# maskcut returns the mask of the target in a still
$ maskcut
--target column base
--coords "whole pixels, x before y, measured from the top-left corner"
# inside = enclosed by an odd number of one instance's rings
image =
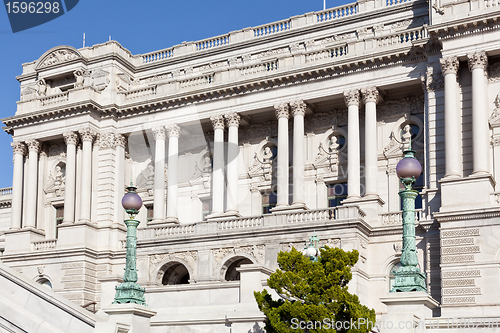
[[[239,211],[234,210],[230,210],[223,213],[223,217],[233,217],[238,218],[243,216],[238,212]]]
[[[289,207],[292,209],[308,210],[308,208],[305,203],[301,202],[296,202],[298,203],[291,203],[293,204]]]
[[[429,319],[432,318],[432,309],[436,308],[440,304],[424,291],[417,291],[413,292],[400,292],[390,293],[388,296],[379,298],[387,307],[387,313],[382,314],[382,323],[380,332],[383,333],[395,332],[402,333],[406,333],[415,332],[420,329],[425,331],[425,319]],[[398,324],[401,322],[405,323],[408,322],[418,325],[415,329],[413,325],[405,326],[402,328]]]
[[[494,191],[495,182],[490,174],[475,174],[468,177],[460,178],[444,178],[438,181],[441,185],[441,205],[440,212],[446,212],[460,210],[484,208],[488,208],[492,207],[491,200],[491,195]]]
[[[373,194],[371,195],[367,195],[364,197],[354,197],[346,199],[342,201],[342,205],[348,207],[357,206],[366,214],[364,218],[365,222],[369,223],[373,226],[380,225],[379,216],[381,209],[385,203],[377,194]]]
[[[170,224],[171,223],[179,224],[179,219],[176,217],[167,217],[165,220],[165,222]]]
[[[125,304],[114,304],[102,310],[109,315],[108,321],[96,321],[95,333],[114,332],[150,333],[150,318],[157,314],[147,306],[130,303]]]
[[[224,213],[222,212],[212,212],[212,213],[206,216],[206,220],[210,220],[211,219],[224,217]]]
[[[393,287],[389,292],[405,292],[422,291],[427,292],[425,276],[417,267],[400,267],[395,273],[395,283]]]

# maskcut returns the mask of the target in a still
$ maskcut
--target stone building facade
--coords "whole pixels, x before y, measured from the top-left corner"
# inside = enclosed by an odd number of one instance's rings
[[[150,332],[259,332],[263,319],[251,292],[263,288],[281,250],[302,249],[313,232],[320,238],[320,244],[360,251],[349,289],[382,318],[388,307],[382,300],[389,295],[393,269],[400,259],[402,230],[398,179],[394,169],[410,141],[424,172],[417,182],[417,244],[420,269],[425,272],[428,292],[439,304],[420,328],[433,333],[447,328],[431,321],[463,317],[500,322],[498,299],[500,288],[500,192],[495,184],[500,173],[500,10],[496,1],[397,1],[365,0],[199,41],[186,43],[147,54],[134,55],[115,41],[78,49],[68,46],[56,46],[31,63],[22,64],[21,97],[14,116],[3,119],[5,130],[13,136],[14,171],[12,188],[0,192],[0,261],[37,283],[48,285],[58,294],[83,307],[94,303],[99,310],[111,303],[124,266],[125,214],[120,204],[126,187],[132,180],[144,202],[139,218],[138,249],[139,283],[146,288],[147,303],[157,314],[151,318]]]

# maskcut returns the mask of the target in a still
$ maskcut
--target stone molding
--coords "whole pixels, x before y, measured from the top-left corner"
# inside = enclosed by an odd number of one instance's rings
[[[361,89],[361,92],[364,105],[365,104],[369,102],[373,102],[377,104],[379,95],[379,92],[377,88],[375,87],[367,87],[369,88],[365,88]]]
[[[225,115],[226,120],[227,122],[227,126],[230,127],[239,127],[240,122],[241,118],[240,117],[236,112],[232,112],[230,113]]]
[[[72,131],[67,132],[63,133],[63,135],[66,145],[70,145],[71,144],[76,146],[78,143],[79,138],[77,133]]]
[[[471,72],[475,69],[479,68],[485,70],[487,70],[486,69],[488,65],[488,59],[487,55],[485,51],[479,51],[481,52],[476,52],[471,54],[467,54],[468,63],[469,69]]]
[[[164,140],[166,139],[166,135],[164,126],[156,126],[152,128],[153,135],[155,140]]]
[[[359,90],[352,90],[350,91],[344,92],[344,100],[347,107],[354,105],[359,107],[360,103],[360,94]]]
[[[13,153],[15,154],[19,154],[26,155],[27,151],[27,147],[25,143],[21,142],[13,142],[12,141],[11,146],[13,149]]]
[[[38,153],[40,152],[41,145],[39,140],[34,139],[28,139],[30,140],[26,140],[26,144],[28,148],[29,151],[34,151]]]
[[[180,127],[176,124],[171,124],[165,127],[167,135],[169,138],[174,137],[179,138],[180,136]]]
[[[305,116],[305,113],[307,108],[307,104],[302,100],[298,100],[291,103],[292,114],[295,118],[296,115]]]
[[[459,62],[457,57],[455,56],[451,56],[446,58],[441,58],[440,61],[442,73],[445,75],[450,74],[457,74],[459,67]]]
[[[223,130],[224,128],[224,117],[222,114],[218,114],[218,115],[211,116],[210,118],[214,130],[221,129]]]

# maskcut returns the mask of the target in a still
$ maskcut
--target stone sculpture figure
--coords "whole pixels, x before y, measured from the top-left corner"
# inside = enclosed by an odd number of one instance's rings
[[[37,81],[38,89],[38,94],[41,96],[45,96],[47,92],[47,87],[46,83],[44,79],[42,79]]]
[[[404,126],[401,137],[402,138],[403,150],[407,150],[409,147],[410,141],[412,136],[411,131],[411,126],[408,124]]]
[[[270,147],[265,147],[263,154],[263,163],[271,163],[271,160],[273,156],[273,152],[272,152]]]
[[[73,72],[73,73],[75,77],[76,81],[75,87],[83,87],[84,83],[84,76],[82,72],[83,71],[78,70],[76,71]]]
[[[337,142],[337,140],[338,140],[336,136],[332,136],[329,141],[329,151],[332,153],[337,153],[339,145]]]

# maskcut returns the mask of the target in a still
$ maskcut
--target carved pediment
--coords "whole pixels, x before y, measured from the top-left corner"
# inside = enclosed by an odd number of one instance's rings
[[[40,59],[42,59],[38,63],[36,67],[37,69],[46,67],[62,63],[67,62],[74,59],[81,58],[81,56],[77,50],[69,46],[62,46],[50,50],[43,55]]]

